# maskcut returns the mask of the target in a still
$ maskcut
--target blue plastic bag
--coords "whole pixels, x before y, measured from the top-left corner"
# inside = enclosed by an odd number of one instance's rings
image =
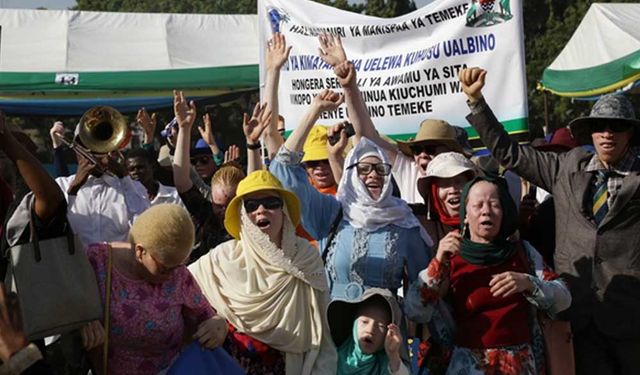
[[[203,349],[197,341],[194,341],[181,353],[167,373],[167,375],[213,375],[217,374],[226,375],[246,375],[245,371],[240,367],[236,360],[231,357],[223,348],[217,348],[213,350]]]

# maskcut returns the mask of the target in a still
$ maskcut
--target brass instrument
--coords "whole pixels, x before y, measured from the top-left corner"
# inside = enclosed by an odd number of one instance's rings
[[[125,119],[118,111],[111,107],[105,106],[92,107],[84,113],[76,129],[76,134],[82,144],[79,144],[75,139],[70,141],[61,135],[57,135],[58,139],[68,147],[88,160],[95,165],[97,170],[102,173],[114,175],[110,172],[103,169],[94,155],[95,154],[108,154],[114,152],[119,153],[119,158],[123,158],[119,150],[128,144],[130,137],[130,133]]]
[[[83,145],[88,149],[95,153],[100,153],[104,154],[121,149],[128,143],[130,134],[126,121],[122,115],[118,111],[111,107],[105,106],[98,106],[90,109],[85,112],[80,121],[78,127],[78,136]]]

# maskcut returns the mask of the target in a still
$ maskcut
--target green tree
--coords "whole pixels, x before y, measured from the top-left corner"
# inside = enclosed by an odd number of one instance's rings
[[[257,7],[257,0],[219,0],[215,1],[197,0],[183,0],[179,1],[157,0],[78,0],[75,9],[80,10],[122,12],[139,12],[162,13],[195,13],[228,14],[255,14]]]

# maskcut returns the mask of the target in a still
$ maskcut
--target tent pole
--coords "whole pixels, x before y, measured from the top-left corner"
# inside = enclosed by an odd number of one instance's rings
[[[544,134],[546,137],[547,133],[550,133],[551,131],[549,128],[549,124],[548,103],[548,93],[547,91],[543,91],[544,97]]]

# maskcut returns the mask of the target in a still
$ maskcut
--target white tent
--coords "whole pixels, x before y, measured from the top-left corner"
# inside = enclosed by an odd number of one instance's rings
[[[591,97],[618,90],[632,88],[635,82],[640,80],[640,29],[638,25],[640,18],[640,4],[593,3],[573,35],[560,54],[544,72],[541,84],[541,88],[562,96],[577,97]]]
[[[64,111],[64,107],[89,107],[96,104],[96,100],[120,100],[135,107],[160,101],[166,104],[172,88],[185,89],[191,95],[203,97],[240,89],[258,87],[258,49],[257,15],[154,14],[0,9],[1,40],[0,45],[0,106],[9,112],[16,112],[18,107],[27,105],[31,113],[55,107],[57,112]],[[80,108],[71,112],[82,112]]]

